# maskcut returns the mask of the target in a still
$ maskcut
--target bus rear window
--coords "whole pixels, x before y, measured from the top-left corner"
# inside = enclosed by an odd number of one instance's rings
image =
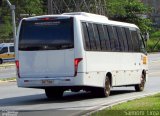
[[[24,20],[21,27],[19,39],[19,50],[24,50],[28,51],[33,50],[48,50],[67,49],[72,48],[74,47],[73,28],[73,20],[70,18],[66,19],[62,19],[46,20],[26,21]]]

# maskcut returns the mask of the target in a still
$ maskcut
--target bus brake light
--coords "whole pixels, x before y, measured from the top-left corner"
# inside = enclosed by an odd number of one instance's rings
[[[20,78],[19,71],[19,69],[20,65],[18,60],[15,61],[17,72],[18,77]]]
[[[44,18],[37,18],[40,20],[45,21],[54,20],[56,18],[50,17],[46,17]]]
[[[78,65],[80,62],[80,60],[81,62],[83,58],[76,58],[74,61],[75,68],[75,72],[74,76],[77,76],[78,66]]]

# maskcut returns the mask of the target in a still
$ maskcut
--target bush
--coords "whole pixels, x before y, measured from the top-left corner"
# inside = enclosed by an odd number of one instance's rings
[[[157,44],[158,41],[158,39],[151,39],[147,41],[147,50],[148,52],[159,52],[160,51],[160,42]],[[156,44],[157,44],[157,45]],[[156,46],[155,46],[156,45]]]
[[[150,38],[147,42],[147,51],[150,52],[160,52],[160,31],[157,31],[153,33],[150,35]]]
[[[151,38],[156,39],[156,38],[159,39],[160,37],[160,31],[157,31],[151,34]]]

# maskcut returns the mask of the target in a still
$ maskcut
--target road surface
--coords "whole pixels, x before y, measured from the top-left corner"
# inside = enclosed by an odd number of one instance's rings
[[[0,67],[0,78],[9,78],[16,77],[16,70],[15,66],[10,66],[12,67]]]
[[[95,98],[89,93],[79,92],[81,93],[75,93],[65,92],[65,93],[62,99],[58,100],[48,100],[45,95],[43,90],[39,89],[33,89],[19,88],[17,87],[15,82],[7,83],[0,83],[0,109],[2,112],[1,111],[0,115],[4,114],[7,111],[12,111],[12,113],[18,113],[18,116],[26,116],[30,115],[39,116],[45,116],[43,115],[50,116],[69,116],[80,115],[84,114],[89,111],[100,108],[100,107],[105,106],[122,101],[133,98],[134,97],[136,98],[145,95],[153,93],[160,92],[160,70],[159,72],[160,66],[160,55],[158,54],[151,54],[153,55],[149,55],[149,76],[147,84],[146,82],[146,87],[144,91],[142,92],[135,92],[133,87],[113,88],[111,94],[111,96],[107,98]]]

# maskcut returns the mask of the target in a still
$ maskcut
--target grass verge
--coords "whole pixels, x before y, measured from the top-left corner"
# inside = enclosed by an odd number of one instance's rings
[[[4,64],[0,64],[0,67],[6,67],[15,66],[15,63],[2,63]]]
[[[5,82],[16,81],[16,78],[14,77],[10,78],[0,78],[0,82]]]
[[[99,111],[97,112],[92,114],[91,116],[160,116],[160,94],[156,94],[156,95],[143,98],[134,100],[132,101],[128,101],[128,102],[113,106],[114,107],[103,109],[105,110]]]

